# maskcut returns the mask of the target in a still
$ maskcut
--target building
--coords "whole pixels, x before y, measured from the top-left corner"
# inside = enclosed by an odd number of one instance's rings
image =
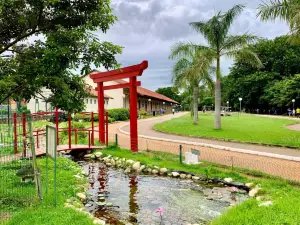
[[[138,98],[137,105],[137,110],[143,110],[150,114],[154,112],[159,113],[162,108],[166,113],[171,113],[172,109],[178,102],[165,96],[152,91],[142,87],[137,87]],[[124,108],[129,108],[129,91],[128,87],[123,89],[119,89],[107,90],[104,92],[105,96],[105,109]],[[86,83],[92,87],[89,97],[85,98],[84,100],[86,107],[85,112],[98,112],[98,100],[97,96],[96,85],[91,78],[87,75],[84,76],[82,76]],[[50,111],[54,109],[50,104],[45,102],[39,98],[33,98],[27,103],[27,107],[32,113],[40,111]],[[117,80],[115,81],[105,82],[104,85],[110,85],[126,83],[128,81],[122,80]],[[50,90],[42,88],[43,96],[47,97],[51,94]]]
[[[142,87],[137,87],[138,98],[137,105],[137,110],[143,110],[150,114],[154,112],[159,113],[162,108],[166,113],[171,113],[172,109],[178,102],[165,96]],[[105,90],[104,93],[108,100],[105,99],[105,109],[124,108],[129,108],[129,88],[125,88],[121,89]],[[96,85],[90,77],[87,75],[82,77],[88,85],[89,84],[93,89],[92,93],[93,93],[93,97],[88,98],[91,100],[84,100],[89,103],[92,99],[96,99],[94,96],[97,96]],[[105,81],[104,86],[119,84],[127,83],[129,81],[121,80],[112,81],[106,82]],[[97,99],[94,105],[86,104],[86,111],[90,112],[92,111],[97,112]]]

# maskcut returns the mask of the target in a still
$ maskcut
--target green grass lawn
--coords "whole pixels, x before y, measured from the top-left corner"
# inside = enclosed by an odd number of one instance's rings
[[[235,114],[229,117],[222,117],[222,129],[218,130],[214,129],[214,118],[213,114],[207,114],[199,113],[199,125],[193,125],[193,119],[190,115],[186,115],[179,118],[175,118],[171,120],[155,125],[155,129],[159,131],[178,134],[181,135],[218,139],[229,141],[235,141],[261,144],[285,146],[300,148],[300,132],[287,129],[286,126],[291,124],[295,124],[297,121],[287,119],[271,118],[255,116],[256,115],[243,114],[239,117]]]
[[[58,158],[57,163],[57,207],[53,208],[53,163],[49,163],[49,191],[47,195],[45,192],[45,173],[46,169],[45,164],[45,157],[37,160],[42,172],[42,181],[43,185],[44,199],[40,201],[37,200],[35,186],[32,184],[20,184],[20,178],[15,176],[17,170],[13,165],[17,163],[8,163],[5,168],[2,165],[1,169],[6,169],[6,177],[1,177],[0,182],[0,213],[9,213],[12,218],[3,224],[10,225],[62,225],[71,224],[80,225],[84,224],[89,225],[93,224],[92,220],[86,215],[69,208],[64,208],[64,202],[70,198],[75,197],[76,193],[82,191],[84,188],[79,186],[86,184],[86,179],[75,179],[74,175],[81,172],[81,170],[75,162],[65,158]],[[1,225],[3,221],[0,220]]]
[[[259,202],[254,199],[250,199],[239,205],[228,209],[223,215],[211,222],[211,225],[298,225],[300,220],[300,196],[299,183],[290,182],[282,179],[269,176],[258,172],[241,169],[232,170],[223,166],[215,165],[214,166],[209,175],[212,177],[222,177],[220,178],[231,177],[236,181],[245,182],[253,182],[261,185],[261,187],[265,192],[264,196],[266,200],[272,201],[273,205],[269,207],[259,207]],[[172,154],[159,152],[153,152],[133,153],[127,150],[123,150],[111,147],[113,148],[104,151],[104,153],[119,157],[123,157],[129,159],[138,160],[144,164],[153,165],[166,168],[193,172],[196,174],[205,174],[205,170],[211,166],[211,163],[205,162],[199,165],[188,165],[180,164],[177,156]],[[252,174],[254,176],[248,176]]]

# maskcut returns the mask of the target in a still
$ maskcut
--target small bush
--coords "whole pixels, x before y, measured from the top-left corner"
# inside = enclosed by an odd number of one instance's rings
[[[138,114],[142,116],[146,116],[148,113],[144,110],[139,110]]]
[[[83,129],[85,128],[84,124],[83,124],[79,122],[73,122],[72,125],[72,129]],[[87,132],[85,131],[79,131],[78,133],[77,131],[78,138],[81,139],[86,138],[87,136]]]
[[[90,122],[90,117],[91,119],[90,115],[80,114],[75,114],[73,120],[77,122],[79,122],[81,120],[85,122]]]
[[[108,117],[108,123],[112,123],[116,121],[114,118],[112,118]]]
[[[117,109],[113,109],[107,110],[109,117],[115,120],[116,121],[124,121],[129,119],[129,109],[121,108]]]

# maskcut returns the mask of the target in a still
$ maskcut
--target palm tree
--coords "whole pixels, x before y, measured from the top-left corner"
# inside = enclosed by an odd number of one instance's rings
[[[298,0],[271,0],[268,3],[266,2],[261,3],[258,8],[259,11],[257,15],[258,17],[259,15],[262,21],[274,20],[278,18],[289,23],[290,25],[291,36],[290,40],[294,42],[299,42],[300,38],[300,1]]]
[[[215,128],[220,130],[221,126],[221,74],[221,57],[224,56],[235,59],[235,60],[244,62],[256,67],[262,67],[262,64],[257,55],[247,47],[249,44],[254,43],[258,38],[247,33],[240,35],[229,35],[229,30],[233,22],[242,11],[244,7],[243,5],[236,5],[225,13],[219,12],[206,22],[201,21],[189,23],[198,32],[203,35],[209,45],[199,45],[191,43],[181,43],[177,46],[179,50],[202,52],[205,56],[213,57],[216,63],[216,73],[215,96]],[[174,55],[180,55],[182,51],[173,52]]]
[[[207,84],[212,83],[212,80],[209,71],[212,70],[211,63],[212,65],[213,58],[207,54],[199,51],[194,52],[187,49],[182,48],[180,44],[175,44],[172,48],[170,57],[168,58],[174,59],[178,59],[173,69],[173,74],[172,81],[175,87],[179,88],[183,88],[189,91],[193,91],[193,108],[194,124],[198,124],[198,110],[199,88],[200,83]]]

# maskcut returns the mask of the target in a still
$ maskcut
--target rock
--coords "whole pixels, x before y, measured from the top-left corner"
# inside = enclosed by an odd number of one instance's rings
[[[138,170],[139,170],[141,166],[140,163],[141,162],[135,162],[132,166],[133,169],[137,171]]]
[[[91,158],[92,156],[92,154],[88,154],[84,155],[84,158]]]
[[[108,203],[107,201],[106,206],[110,207],[114,205],[113,204],[109,202]]]
[[[83,193],[77,193],[76,196],[82,201],[86,201],[87,198],[85,194]]]
[[[110,161],[111,165],[115,165],[116,164],[114,159],[111,159]]]
[[[131,168],[129,167],[128,166],[124,172],[125,173],[130,173],[131,172]]]
[[[93,154],[92,153],[90,158],[92,159],[96,159],[97,157]]]
[[[158,174],[158,170],[154,169],[152,170],[152,174]]]
[[[159,172],[162,174],[164,174],[168,172],[168,169],[166,168],[160,168]]]
[[[180,174],[177,172],[172,172],[172,176],[174,177],[178,177]]]
[[[207,181],[207,177],[205,175],[201,174],[198,175],[200,181]]]
[[[262,203],[261,203],[257,206],[262,207],[268,207],[272,205],[272,201],[267,201]]]
[[[172,177],[172,173],[170,173],[166,174],[170,177]]]
[[[262,189],[258,187],[257,187],[253,189],[249,192],[249,196],[251,197],[255,197],[262,192]]]
[[[89,203],[85,205],[85,207],[89,207],[94,206],[90,203]]]
[[[196,176],[192,176],[192,179],[195,180],[200,180],[200,177]]]
[[[191,173],[190,175],[189,173],[186,177],[187,179],[191,179],[192,177]]]
[[[140,169],[141,171],[145,169],[147,167],[145,165],[141,165]]]
[[[129,164],[134,164],[134,161],[129,159],[130,160],[126,160],[126,163]]]
[[[222,180],[218,178],[213,178],[212,181],[215,185],[216,184],[222,183]]]
[[[180,174],[180,178],[183,179],[185,179],[187,175],[185,174]]]
[[[93,223],[96,224],[104,225],[107,223],[103,220],[101,220],[97,218],[93,220]]]
[[[101,157],[103,153],[101,152],[96,152],[94,155],[97,157],[95,158],[100,158]]]
[[[244,183],[238,182],[228,182],[230,183],[225,183],[226,185],[232,187],[236,187],[236,188],[244,190],[248,192],[249,190],[250,192],[250,188],[245,185]]]
[[[105,164],[108,166],[112,166],[112,164],[108,162]]]
[[[255,186],[255,184],[253,183],[246,183],[245,186],[247,186],[249,188],[254,188]]]
[[[229,183],[233,181],[233,179],[231,178],[224,178],[224,182]]]
[[[147,172],[150,173],[152,172],[152,169],[151,168],[147,168]]]

